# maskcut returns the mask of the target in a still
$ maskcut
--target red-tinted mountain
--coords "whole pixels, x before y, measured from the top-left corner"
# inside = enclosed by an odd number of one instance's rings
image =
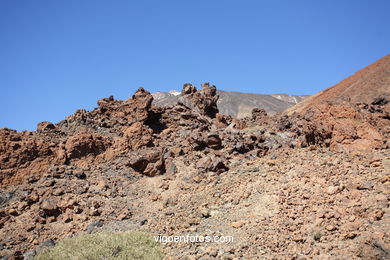
[[[390,54],[384,57],[357,72],[353,75],[345,79],[339,83],[312,96],[287,110],[286,113],[291,114],[295,112],[302,113],[321,104],[328,103],[338,103],[342,102],[359,103],[363,102],[366,103],[372,103],[377,98],[390,96]]]

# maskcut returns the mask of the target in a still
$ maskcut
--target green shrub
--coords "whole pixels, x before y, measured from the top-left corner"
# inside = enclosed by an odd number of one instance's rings
[[[144,233],[138,232],[112,233],[110,232],[100,232],[98,233],[81,235],[59,241],[56,246],[42,250],[33,260],[118,260],[140,259],[151,260],[163,259],[163,252],[159,244],[150,236]]]

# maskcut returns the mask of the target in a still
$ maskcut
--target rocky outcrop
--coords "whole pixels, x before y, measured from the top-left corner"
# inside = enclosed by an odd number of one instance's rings
[[[110,145],[109,139],[105,137],[98,134],[93,134],[85,133],[69,137],[65,143],[65,147],[67,158],[68,160],[77,159],[81,158],[90,154],[95,156],[102,153],[107,150]]]
[[[295,132],[304,137],[303,145],[318,145],[330,147],[333,150],[367,150],[377,148],[386,147],[386,141],[389,134],[389,128],[390,122],[386,110],[387,105],[363,104],[365,103],[355,104],[347,103],[329,104],[318,105],[315,109],[309,109],[303,116],[299,115],[290,117],[292,121],[282,116],[280,123],[282,127],[287,124],[290,128],[293,127]]]
[[[238,118],[250,117],[252,109],[259,107],[266,110],[268,114],[273,115],[282,111],[294,105],[308,97],[309,96],[303,95],[273,94],[269,95],[264,94],[244,93],[217,89],[217,95],[219,96],[217,104],[218,109],[221,114]],[[161,107],[167,107],[176,105],[182,93],[175,91],[169,92],[156,92],[151,94],[154,96],[153,105]],[[187,89],[184,93],[191,93],[191,89]],[[195,86],[191,87],[195,89]]]
[[[182,91],[182,95],[179,99],[178,104],[184,106],[188,108],[192,111],[200,114],[205,115],[211,118],[215,118],[217,113],[218,113],[218,109],[217,105],[218,97],[216,93],[216,88],[214,85],[210,86],[209,83],[204,83],[201,90],[197,91],[196,87],[190,84],[185,84]]]
[[[23,178],[29,173],[33,174],[45,169],[49,165],[49,161],[54,157],[56,152],[58,143],[52,141],[51,139],[34,132],[22,131],[24,132],[18,132],[8,129],[0,129],[0,183],[6,183],[13,178],[18,179]],[[32,164],[36,164],[31,167],[29,166]]]
[[[38,123],[37,128],[37,130],[38,132],[51,131],[55,129],[54,123],[53,125],[51,122],[45,121],[43,122]]]
[[[79,110],[57,124],[46,122],[39,123],[36,132],[18,132],[8,129],[0,129],[0,237],[9,237],[3,245],[18,254],[38,247],[48,239],[58,239],[81,231],[92,232],[110,222],[130,221],[145,228],[168,232],[158,223],[163,223],[172,231],[194,230],[203,223],[204,231],[211,224],[230,220],[223,226],[251,235],[250,242],[271,252],[288,250],[283,246],[295,247],[313,257],[317,254],[306,251],[303,242],[309,240],[307,230],[312,216],[327,217],[328,223],[320,227],[328,242],[335,238],[334,232],[340,230],[343,240],[365,235],[356,230],[350,231],[347,220],[339,224],[335,212],[317,212],[318,198],[325,198],[322,202],[329,207],[340,205],[340,210],[371,221],[379,221],[387,216],[379,207],[384,201],[382,187],[388,180],[373,168],[382,166],[384,155],[374,158],[366,158],[363,167],[377,183],[378,195],[371,193],[372,186],[369,182],[355,183],[359,168],[354,169],[360,157],[352,158],[349,166],[328,169],[330,154],[339,153],[344,155],[359,150],[382,152],[389,148],[390,130],[390,101],[385,97],[380,97],[369,104],[335,103],[322,104],[302,114],[269,116],[263,108],[253,109],[251,117],[240,119],[218,114],[216,87],[205,83],[200,90],[190,84],[184,84],[179,104],[164,108],[152,106],[153,96],[141,87],[130,99],[119,101],[111,97],[100,99],[97,107],[91,111]],[[373,199],[365,203],[368,212],[354,211],[345,200],[356,195],[356,190],[378,197],[380,203]],[[304,208],[302,200],[307,200],[310,210],[307,216],[298,216],[295,205]],[[264,239],[257,239],[258,232],[251,231],[259,227],[266,228],[270,222],[273,229],[263,230]],[[247,245],[235,252],[254,251]],[[311,235],[316,242],[321,240],[320,233]],[[344,181],[342,173],[352,178],[351,183]],[[243,253],[237,253],[236,257],[252,259]],[[289,157],[301,152],[304,159]],[[313,156],[317,156],[322,164],[316,165]],[[272,204],[272,209],[264,210],[268,202]],[[211,218],[213,222],[203,222],[203,218]],[[307,189],[314,189],[313,199]],[[313,173],[318,167],[322,167],[320,173]],[[241,212],[235,216],[229,210]],[[277,229],[279,238],[273,235]]]
[[[35,173],[56,164],[66,164],[86,158],[91,161],[101,159],[111,161],[119,158],[128,157],[137,162],[125,164],[136,172],[151,176],[163,174],[165,170],[164,161],[185,155],[185,161],[199,166],[197,152],[203,153],[201,159],[213,154],[224,160],[222,169],[229,169],[229,158],[236,154],[251,154],[255,156],[262,156],[269,150],[283,146],[294,147],[303,147],[314,145],[329,147],[333,150],[360,150],[386,147],[389,134],[389,102],[386,96],[380,96],[370,104],[332,103],[323,104],[308,110],[305,114],[287,115],[272,118],[262,109],[253,109],[251,118],[235,119],[219,114],[217,106],[218,97],[215,86],[205,83],[200,90],[190,84],[184,84],[179,104],[164,109],[152,106],[153,96],[141,87],[130,99],[123,101],[116,100],[112,97],[100,99],[97,108],[91,111],[79,110],[65,120],[55,125],[49,122],[38,123],[37,132],[18,132],[2,128],[0,141],[1,157],[1,179],[4,183],[15,175],[19,181],[27,172]],[[181,151],[161,154],[158,157],[154,156],[156,151]],[[141,150],[145,152],[136,159],[131,155]],[[207,169],[214,172],[216,167],[198,167],[200,171]],[[248,131],[255,131],[251,134],[247,134]]]
[[[166,169],[165,168],[165,161],[163,157],[163,153],[158,151],[146,150],[142,150],[134,153],[135,154],[130,155],[129,160],[127,165],[134,169],[136,171],[140,173],[151,177],[165,173]]]

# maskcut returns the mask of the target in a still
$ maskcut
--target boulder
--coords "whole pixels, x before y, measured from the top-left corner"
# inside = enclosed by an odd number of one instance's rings
[[[81,134],[72,136],[68,138],[65,144],[65,148],[67,155],[68,160],[73,159],[84,157],[90,154],[97,155],[104,152],[111,144],[108,138],[97,134],[83,133]]]
[[[161,152],[148,149],[149,150],[143,150],[136,152],[129,156],[129,160],[127,164],[136,171],[144,175],[150,176],[150,177],[158,175],[165,173],[165,161]]]
[[[54,130],[56,128],[55,125],[50,122],[46,121],[38,123],[37,127],[37,131],[45,132],[46,131]]]
[[[215,118],[218,112],[217,103],[219,97],[216,93],[216,88],[214,85],[210,86],[208,82],[201,85],[203,90],[197,91],[195,87],[190,84],[186,84],[183,86],[182,95],[178,100],[178,104],[190,108],[194,112],[207,116],[211,118]]]

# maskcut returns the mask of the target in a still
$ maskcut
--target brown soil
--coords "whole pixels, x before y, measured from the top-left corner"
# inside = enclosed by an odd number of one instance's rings
[[[99,100],[97,108],[91,111],[80,110],[57,124],[42,122],[34,132],[18,132],[7,129],[0,129],[0,241],[3,252],[11,252],[8,259],[28,259],[43,247],[57,240],[83,232],[141,230],[154,235],[184,235],[234,236],[234,243],[171,243],[163,245],[168,259],[385,259],[390,257],[389,173],[390,169],[390,101],[385,97],[366,103],[341,102],[322,103],[299,114],[270,116],[262,109],[253,109],[251,118],[238,119],[218,113],[216,88],[205,83],[199,91],[194,85],[186,84],[177,105],[164,108],[152,106],[152,94],[141,88],[129,100],[119,101],[111,97]],[[383,59],[374,68],[382,66]]]

